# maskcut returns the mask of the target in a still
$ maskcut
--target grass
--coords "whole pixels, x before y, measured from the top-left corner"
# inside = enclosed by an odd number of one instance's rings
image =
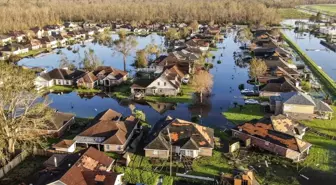
[[[183,92],[183,95],[171,96],[167,97],[163,96],[146,96],[145,95],[144,100],[151,101],[159,102],[172,103],[191,103],[192,101],[194,90],[190,85],[182,85],[181,88],[181,92]]]
[[[336,110],[336,106],[332,106],[332,107],[334,111],[334,116],[332,120],[326,120],[316,119],[309,121],[302,121],[302,123],[309,127],[313,128],[321,132],[329,135],[334,136],[336,137],[336,115],[335,117]]]
[[[213,151],[213,155],[210,157],[203,157],[195,159],[192,166],[193,170],[191,173],[193,175],[207,176],[210,177],[219,176],[220,174],[220,172],[230,173],[232,170],[232,166],[228,164],[228,160],[223,156],[221,152],[214,150]]]
[[[12,185],[16,185],[23,182],[25,180],[31,175],[41,168],[42,168],[43,164],[43,162],[47,160],[49,158],[47,157],[36,156],[34,157],[28,157],[22,162],[17,166],[6,174],[0,181],[0,184]]]
[[[244,105],[241,111],[240,107],[234,107],[229,109],[225,112],[222,113],[228,120],[235,124],[239,124],[242,123],[255,119],[260,119],[264,116],[264,112],[261,110],[261,106],[259,105]]]
[[[317,64],[307,55],[306,54],[299,46],[283,33],[281,31],[281,34],[285,41],[293,48],[309,67],[315,75],[324,85],[325,88],[331,93],[334,98],[336,97],[336,84],[334,80],[326,74],[323,70],[319,68]]]
[[[123,84],[118,86],[117,86],[113,88],[114,90],[115,91],[111,94],[114,96],[119,99],[124,99],[128,98],[131,94],[130,85],[128,84]]]
[[[282,19],[309,19],[307,18],[311,17],[311,15],[307,13],[303,12],[293,8],[282,8],[278,9],[278,11]]]
[[[309,5],[303,6],[304,8],[311,9],[313,10],[322,12],[328,14],[332,15],[336,15],[336,4],[319,4],[317,5]]]
[[[56,85],[51,87],[48,89],[53,91],[60,92],[69,92],[74,91],[80,93],[97,93],[102,91],[97,89],[81,88],[76,88],[72,86],[64,86]]]
[[[31,56],[35,56],[44,52],[48,50],[45,48],[39,48],[41,49],[33,50],[29,50],[29,52],[17,55],[23,58],[26,57]]]

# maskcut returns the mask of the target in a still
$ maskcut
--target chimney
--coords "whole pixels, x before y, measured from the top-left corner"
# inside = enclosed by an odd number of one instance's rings
[[[58,166],[57,165],[57,158],[58,157],[54,156],[54,165],[57,169]]]

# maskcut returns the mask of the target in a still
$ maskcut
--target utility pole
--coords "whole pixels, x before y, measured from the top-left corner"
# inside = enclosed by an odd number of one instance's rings
[[[172,145],[170,133],[169,128],[167,128],[169,138],[170,150],[170,176],[172,176]]]

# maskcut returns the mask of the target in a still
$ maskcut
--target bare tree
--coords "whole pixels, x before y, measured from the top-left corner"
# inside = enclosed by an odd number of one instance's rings
[[[194,75],[192,80],[191,85],[195,90],[197,92],[200,94],[200,101],[202,104],[203,100],[203,95],[211,92],[213,85],[213,75],[206,71],[202,70],[203,71],[200,71]]]
[[[129,56],[131,52],[135,49],[138,43],[137,42],[135,38],[136,37],[131,36],[127,36],[126,32],[124,31],[120,31],[119,33],[118,31],[119,39],[114,41],[113,48],[115,51],[121,53],[123,57],[124,67],[124,71],[126,71],[126,62],[127,56]]]
[[[249,74],[252,78],[256,79],[256,80],[259,84],[258,77],[259,77],[263,75],[265,75],[265,72],[266,74],[268,68],[267,67],[266,63],[262,60],[261,59],[253,58],[251,61],[250,65]]]
[[[62,54],[61,57],[59,67],[62,68],[68,68],[69,70],[73,70],[77,67],[72,63],[71,62],[67,57],[66,55]]]
[[[1,62],[0,63],[0,108],[0,157],[2,163],[6,163],[15,153],[15,149],[30,150],[34,146],[41,144],[42,138],[35,133],[31,131],[35,129],[43,129],[47,127],[47,123],[50,119],[53,112],[48,106],[47,100],[41,101],[39,96],[35,90],[34,85],[35,74],[32,71]]]
[[[103,63],[94,52],[94,50],[93,49],[89,49],[89,50],[84,52],[83,67],[85,70],[90,71],[94,70],[95,69],[99,66],[103,65]]]

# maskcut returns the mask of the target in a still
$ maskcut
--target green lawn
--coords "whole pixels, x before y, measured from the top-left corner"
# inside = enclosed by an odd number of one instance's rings
[[[22,54],[18,55],[23,58],[26,57],[31,56],[35,56],[44,52],[48,49],[45,48],[39,48],[41,49],[34,50],[30,50],[29,52]]]
[[[303,12],[293,8],[282,8],[278,9],[278,11],[282,19],[309,19],[307,18],[311,17],[311,15],[307,13]]]
[[[321,132],[332,136],[336,136],[336,106],[332,106],[332,107],[334,111],[334,116],[332,120],[325,120],[315,119],[311,121],[302,121],[302,123],[309,127],[316,129]]]
[[[76,88],[72,86],[64,86],[56,85],[51,87],[48,89],[53,91],[60,92],[67,92],[74,91],[80,93],[97,93],[102,91],[97,89],[80,88]]]
[[[318,11],[326,13],[335,14],[336,14],[336,4],[321,4],[317,5],[308,5],[303,7],[305,8],[312,9]]]
[[[261,106],[259,105],[245,105],[244,107],[243,105],[242,111],[239,106],[231,108],[230,108],[226,111],[222,113],[228,120],[235,124],[239,124],[242,123],[255,119],[261,119],[264,115],[264,113]]]
[[[233,168],[234,167],[228,164],[228,160],[225,158],[221,152],[214,150],[213,151],[213,155],[210,157],[203,157],[195,159],[192,166],[193,170],[191,173],[193,175],[207,176],[210,177],[219,176],[220,174],[220,172],[230,173],[232,170]]]

